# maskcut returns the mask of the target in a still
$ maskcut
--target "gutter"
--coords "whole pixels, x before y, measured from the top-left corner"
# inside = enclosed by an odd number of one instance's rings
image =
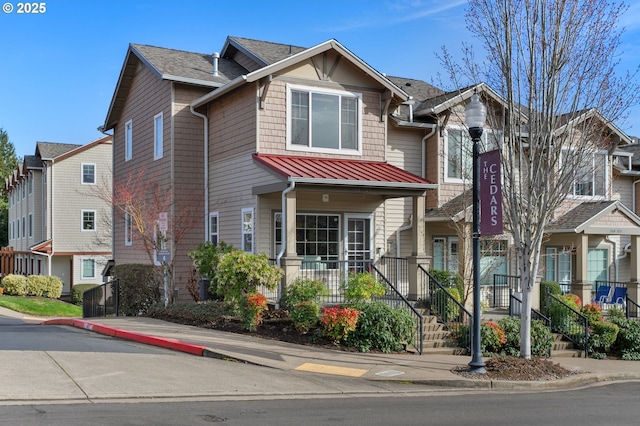
[[[208,159],[209,155],[208,150],[208,117],[204,114],[196,112],[193,106],[190,106],[190,112],[194,115],[203,119],[204,131],[204,139],[203,143],[204,155],[204,214],[205,224],[204,228],[205,236],[204,241],[209,241],[209,174],[208,172],[209,168]]]

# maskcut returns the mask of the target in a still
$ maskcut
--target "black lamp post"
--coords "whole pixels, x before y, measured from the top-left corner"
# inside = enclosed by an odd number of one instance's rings
[[[480,202],[479,182],[480,180],[479,149],[479,143],[482,135],[487,113],[485,105],[481,102],[476,91],[465,109],[465,121],[469,131],[473,144],[473,223],[473,234],[472,236],[473,246],[473,323],[471,348],[472,350],[472,359],[469,365],[469,371],[475,373],[486,373],[485,364],[482,358],[481,347],[481,313],[480,290]]]

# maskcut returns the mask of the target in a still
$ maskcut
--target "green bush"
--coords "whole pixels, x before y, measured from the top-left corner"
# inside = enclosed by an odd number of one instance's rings
[[[561,286],[558,282],[550,281],[541,281],[540,286],[540,302],[541,312],[546,313],[548,312],[547,299],[547,288],[551,294],[560,297],[562,294]]]
[[[573,335],[580,332],[580,325],[575,321],[576,314],[572,311],[580,312],[579,299],[576,300],[577,296],[569,294],[561,296],[559,301],[555,299],[550,300],[548,311],[548,315],[551,320],[552,328],[557,331],[569,335]]]
[[[592,324],[590,321],[592,332],[590,336],[590,350],[594,352],[608,353],[613,345],[616,341],[620,329],[618,325],[610,322],[600,321],[594,321]]]
[[[640,321],[630,321],[624,318],[614,317],[609,316],[610,321],[619,327],[617,338],[612,349],[624,359],[631,360],[640,360]]]
[[[373,297],[381,297],[386,293],[386,289],[385,285],[376,280],[376,279],[372,274],[364,272],[359,273],[350,273],[346,283],[343,284],[345,300],[349,303],[360,303],[369,301]]]
[[[300,333],[305,334],[312,328],[318,324],[320,313],[320,309],[318,305],[312,301],[303,301],[298,303],[290,309],[289,315],[296,331]]]
[[[305,302],[313,302],[320,305],[330,293],[324,282],[320,280],[314,280],[307,278],[297,278],[295,281],[284,289],[280,302],[282,307],[290,309],[299,304]]]
[[[521,322],[520,318],[508,317],[498,321],[498,325],[505,331],[505,341],[499,354],[503,355],[520,357],[520,336]],[[553,336],[550,329],[542,322],[538,320],[531,320],[531,352],[532,356],[543,357],[547,357],[552,346],[553,342]]]
[[[222,255],[215,272],[214,278],[217,282],[217,287],[216,291],[227,301],[236,306],[238,306],[244,294],[258,292],[258,287],[263,286],[270,290],[275,289],[283,274],[283,272],[279,267],[269,264],[269,259],[265,253],[259,254],[253,254],[238,250],[234,250]]]
[[[215,273],[220,261],[221,256],[234,250],[232,246],[222,241],[217,245],[215,245],[208,241],[199,244],[194,250],[188,252],[188,256],[193,260],[194,267],[202,279],[209,280],[209,293],[216,295],[218,286],[215,277]]]
[[[112,276],[119,281],[120,294],[119,301],[119,311],[122,315],[129,316],[136,316],[146,314],[150,307],[160,302],[161,295],[160,290],[163,280],[160,270],[151,265],[141,264],[123,264],[114,266]]]
[[[429,274],[445,288],[457,288],[462,295],[463,289],[464,281],[459,273],[450,271],[442,270],[430,269]]]
[[[27,296],[27,279],[25,276],[12,274],[9,274],[2,278],[2,283],[4,290],[4,294],[16,296]]]
[[[382,302],[375,301],[370,303],[365,303],[354,305],[361,313],[355,331],[348,335],[346,342],[349,346],[353,347],[362,352],[367,352],[371,350],[379,350],[385,353],[404,349],[404,343],[410,344],[414,342],[416,323],[409,313],[403,309],[393,308]]]
[[[587,304],[582,307],[580,311],[582,315],[587,317],[590,325],[595,323],[604,321],[601,308],[597,303],[590,303],[592,304]]]
[[[507,340],[504,328],[502,328],[499,324],[489,321],[481,324],[481,353],[499,354]]]
[[[98,284],[77,284],[73,286],[71,293],[71,300],[73,304],[78,305],[82,305],[83,301],[83,296],[84,292],[90,289],[98,286]]]

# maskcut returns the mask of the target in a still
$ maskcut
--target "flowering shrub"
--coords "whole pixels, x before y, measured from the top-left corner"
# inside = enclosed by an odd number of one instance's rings
[[[267,300],[265,296],[259,293],[250,293],[245,295],[241,300],[242,314],[243,320],[247,329],[251,331],[255,331],[258,325],[262,323],[262,313],[267,307]]]
[[[296,278],[292,283],[284,288],[283,294],[280,300],[280,304],[284,307],[293,308],[298,304],[304,302],[313,302],[317,304],[321,303],[326,297],[330,295],[330,292],[325,283],[321,280],[314,280],[307,278]]]
[[[587,317],[590,325],[592,325],[597,322],[601,322],[604,321],[604,317],[603,317],[601,308],[598,303],[591,303],[584,305],[580,311],[583,315]]]
[[[25,276],[19,275],[9,274],[2,278],[2,282],[4,289],[4,293],[8,295],[21,296],[27,296],[27,280]]]
[[[324,335],[336,342],[346,339],[347,335],[355,330],[360,312],[359,310],[352,308],[335,306],[337,307],[327,307],[323,308],[322,313],[320,317],[320,321],[324,328]]]
[[[506,333],[503,327],[492,321],[489,321],[481,324],[481,351],[488,353],[499,353],[507,341]]]
[[[582,304],[580,297],[574,294],[569,293],[563,296],[562,295],[562,300],[570,306],[576,310],[579,311]]]

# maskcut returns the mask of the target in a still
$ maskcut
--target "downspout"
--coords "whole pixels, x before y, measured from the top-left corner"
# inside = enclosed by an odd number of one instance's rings
[[[47,184],[51,189],[50,201],[51,207],[49,214],[51,221],[50,232],[51,238],[51,252],[47,254],[48,262],[48,276],[51,276],[52,272],[52,268],[51,261],[52,257],[55,253],[54,244],[54,191],[53,192],[54,184],[54,175],[53,170],[54,160],[52,157],[51,162],[51,174],[50,179],[47,180]],[[69,284],[71,288],[71,283],[69,283]]]
[[[426,177],[426,142],[436,131],[437,125],[434,125],[429,133],[424,136],[421,141],[421,177],[424,178]]]
[[[196,112],[193,106],[190,106],[190,110],[192,114],[203,119],[204,127],[204,141],[203,145],[204,153],[204,214],[205,224],[204,228],[205,236],[204,241],[209,241],[209,189],[208,144],[208,117],[204,114]]]

